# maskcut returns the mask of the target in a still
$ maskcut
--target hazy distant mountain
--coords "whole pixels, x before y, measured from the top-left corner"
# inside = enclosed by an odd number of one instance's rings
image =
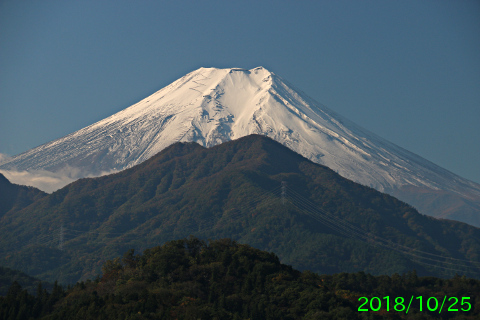
[[[268,136],[315,162],[326,165],[348,179],[387,192],[407,201],[425,213],[439,217],[452,218],[480,226],[480,185],[460,177],[369,132],[315,101],[278,76],[262,67],[249,70],[234,68],[229,69],[201,68],[190,73],[134,105],[107,118],[67,136],[37,147],[15,157],[0,166],[4,170],[67,170],[71,179],[119,171],[141,163],[175,142],[193,141],[207,147],[255,133]]]
[[[11,157],[5,154],[0,153],[0,164],[2,164],[12,159],[11,158]]]
[[[404,273],[415,268],[419,274],[442,276],[456,273],[479,277],[480,229],[459,222],[438,220],[418,213],[410,206],[388,195],[345,179],[326,167],[314,163],[269,138],[258,135],[252,135],[209,148],[204,148],[194,143],[176,143],[141,164],[118,173],[97,178],[81,179],[41,199],[24,209],[7,213],[0,221],[0,264],[17,269],[47,280],[74,281],[93,277],[99,273],[103,260],[115,257],[132,248],[140,250],[172,240],[195,235],[203,239],[231,238],[263,250],[276,253],[284,263],[322,273],[364,271],[376,274]]]

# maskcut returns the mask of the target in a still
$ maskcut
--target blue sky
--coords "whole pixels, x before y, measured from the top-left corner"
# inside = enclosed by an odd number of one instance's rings
[[[1,0],[0,5],[0,153],[14,155],[82,128],[127,107],[198,67],[234,67],[251,68],[263,66],[292,83],[316,100],[369,130],[449,170],[473,181],[480,182],[480,1],[405,0],[401,1],[149,1],[19,1]]]

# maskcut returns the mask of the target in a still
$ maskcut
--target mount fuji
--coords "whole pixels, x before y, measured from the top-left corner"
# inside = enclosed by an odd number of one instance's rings
[[[480,227],[480,185],[458,176],[364,129],[317,102],[280,77],[262,67],[249,70],[238,68],[219,69],[215,68],[201,68],[189,73],[171,84],[137,103],[109,117],[66,136],[2,161],[0,171],[13,181],[22,174],[47,173],[53,178],[55,172],[69,175],[65,183],[84,177],[97,176],[126,169],[141,163],[175,142],[197,142],[206,148],[251,134],[265,135],[279,142],[314,162],[325,165],[347,178],[359,183],[393,195],[415,206],[421,212],[433,216],[458,220]],[[43,190],[52,191],[52,187],[44,186]]]

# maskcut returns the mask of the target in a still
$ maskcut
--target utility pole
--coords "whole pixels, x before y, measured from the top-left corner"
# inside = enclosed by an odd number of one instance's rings
[[[281,184],[281,192],[282,204],[285,205],[286,197],[286,191],[287,183],[286,181],[282,181]]]

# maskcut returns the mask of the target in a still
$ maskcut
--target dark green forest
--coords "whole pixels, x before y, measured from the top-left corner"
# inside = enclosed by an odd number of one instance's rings
[[[9,268],[1,267],[0,265],[0,296],[6,295],[8,291],[10,286],[13,282],[17,282],[24,289],[33,294],[37,288],[37,287],[41,280],[30,276],[22,272],[17,270],[13,270]],[[43,287],[47,289],[51,289],[52,285],[46,282],[43,282]]]
[[[374,275],[404,273],[416,269],[419,276],[451,277],[457,274],[480,278],[480,229],[459,222],[435,219],[418,213],[413,207],[388,195],[345,179],[326,167],[314,163],[267,137],[252,135],[206,149],[194,143],[179,143],[172,145],[138,166],[112,175],[79,180],[53,193],[12,208],[0,218],[0,265],[23,271],[30,275],[52,282],[70,283],[95,278],[106,260],[114,258],[133,247],[137,252],[163,244],[172,239],[180,239],[193,235],[203,240],[227,238],[279,255],[280,261],[301,270],[309,270],[322,274],[363,271]]]
[[[373,276],[364,272],[321,275],[307,271],[301,272],[281,263],[276,255],[227,239],[206,242],[194,237],[168,242],[162,246],[151,248],[137,255],[130,249],[122,257],[107,261],[102,267],[103,275],[95,279],[77,283],[66,288],[59,286],[56,282],[50,293],[39,284],[36,294],[30,294],[16,282],[11,285],[6,295],[0,298],[0,319],[210,319],[478,319],[480,315],[480,281],[457,276],[451,279],[417,276],[416,272],[379,276]],[[431,313],[424,304],[422,313],[417,302],[413,302],[407,314],[400,304],[395,305],[394,299],[403,298],[405,307],[412,296],[417,297],[422,296],[424,300],[434,297],[441,302],[444,297],[460,299],[458,303],[448,302],[442,312],[431,303]],[[382,298],[391,297],[388,312],[385,298],[379,311],[358,311],[363,308],[377,308],[377,303],[362,305],[364,301],[376,297]]]
[[[0,218],[8,212],[10,211],[14,212],[19,210],[46,196],[47,194],[40,190],[33,187],[23,186],[10,183],[4,175],[0,173]]]

